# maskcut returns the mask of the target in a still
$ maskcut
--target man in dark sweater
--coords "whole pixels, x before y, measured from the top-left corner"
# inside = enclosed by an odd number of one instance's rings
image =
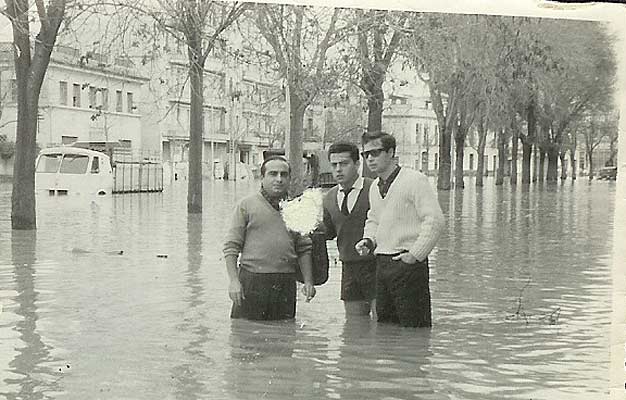
[[[295,317],[296,301],[296,286],[295,269],[300,267],[304,280],[303,293],[308,301],[315,296],[311,262],[311,238],[287,230],[279,210],[280,201],[286,198],[290,175],[290,166],[284,158],[276,156],[265,159],[261,167],[262,183],[260,192],[245,197],[236,205],[224,244],[224,254],[230,282],[229,295],[233,303],[231,317],[261,320],[290,319]],[[239,266],[237,264],[239,254]]]
[[[341,298],[344,302],[346,315],[368,315],[372,310],[372,316],[375,317],[375,295],[376,285],[375,281],[376,267],[375,257],[371,254],[360,256],[355,249],[355,245],[363,236],[363,230],[369,208],[369,191],[372,179],[359,176],[359,150],[357,146],[351,143],[339,142],[331,145],[328,151],[328,157],[333,169],[333,175],[338,184],[327,193],[324,198],[324,222],[327,234],[325,238],[330,239],[337,237],[337,245],[342,263]]]

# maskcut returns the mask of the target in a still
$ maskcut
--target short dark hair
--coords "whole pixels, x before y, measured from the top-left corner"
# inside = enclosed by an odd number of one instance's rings
[[[391,135],[385,132],[379,131],[375,131],[373,132],[365,132],[362,136],[361,141],[363,146],[369,142],[380,139],[384,150],[388,151],[393,148],[395,154],[396,146],[396,142],[395,138]]]
[[[264,160],[260,168],[261,176],[264,176],[266,171],[266,164],[271,161],[278,160],[283,162],[287,164],[288,166],[288,171],[290,175],[291,173],[291,168],[289,163],[285,157],[284,156],[276,155],[272,155]]]
[[[328,152],[328,158],[330,161],[330,155],[338,153],[349,153],[352,160],[356,163],[359,161],[359,148],[355,144],[347,142],[335,142],[329,147]]]

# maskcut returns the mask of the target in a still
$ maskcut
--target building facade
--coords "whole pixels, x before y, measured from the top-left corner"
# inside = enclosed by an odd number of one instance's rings
[[[118,142],[130,152],[141,154],[143,148],[141,130],[141,110],[136,101],[147,79],[137,74],[130,63],[122,59],[112,61],[100,56],[85,59],[73,48],[58,46],[53,53],[41,90],[38,117],[37,145],[42,148],[82,141],[101,143],[110,142]],[[12,47],[10,43],[1,43],[0,48],[0,99],[2,112],[0,118],[0,141],[7,143],[15,142],[17,108],[16,109],[17,93]],[[2,155],[0,162],[0,174],[12,174],[13,156],[7,153]]]

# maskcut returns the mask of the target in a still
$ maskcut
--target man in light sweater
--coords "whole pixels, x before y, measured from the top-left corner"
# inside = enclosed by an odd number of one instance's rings
[[[369,192],[372,179],[359,176],[359,149],[354,143],[338,142],[329,146],[328,155],[334,177],[338,184],[327,192],[323,199],[324,211],[324,222],[327,240],[337,237],[337,246],[342,264],[341,291],[341,298],[344,302],[346,316],[359,315],[368,315],[372,310],[372,316],[375,316],[375,287],[376,264],[375,258],[372,253],[362,256],[355,251],[355,245],[363,236],[363,230],[369,207]]]
[[[296,301],[296,286],[295,269],[300,267],[305,282],[302,290],[308,301],[316,295],[313,281],[311,259],[311,241],[309,237],[288,231],[279,211],[279,202],[286,198],[291,172],[289,164],[283,157],[274,156],[266,159],[261,166],[262,183],[260,191],[244,198],[237,204],[225,239],[223,251],[230,282],[229,295],[233,303],[231,318],[242,318],[260,320],[290,319],[295,317]],[[237,260],[240,254],[239,267]]]
[[[410,327],[431,327],[431,312],[429,282],[428,255],[434,247],[444,227],[444,218],[436,196],[424,174],[408,168],[400,168],[394,161],[396,142],[394,137],[386,133],[365,133],[362,138],[363,150],[362,154],[368,166],[378,177],[374,182],[370,191],[370,208],[365,225],[363,238],[354,246],[359,254],[375,253],[377,261],[377,279],[376,308],[379,322],[391,322]]]

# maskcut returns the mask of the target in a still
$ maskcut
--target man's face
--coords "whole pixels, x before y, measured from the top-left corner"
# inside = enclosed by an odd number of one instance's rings
[[[287,193],[290,178],[289,167],[286,161],[278,160],[271,160],[265,166],[265,173],[262,179],[262,184],[265,191],[272,196],[277,197],[282,196]]]
[[[359,173],[358,171],[359,163],[357,160],[356,164],[351,157],[349,152],[345,152],[341,153],[332,153],[329,158],[332,169],[333,176],[337,182],[343,186],[351,186],[357,178]]]
[[[378,175],[387,170],[393,162],[393,150],[384,151],[382,143],[380,139],[375,139],[377,140],[370,141],[365,144],[363,150],[363,156],[370,170]]]

